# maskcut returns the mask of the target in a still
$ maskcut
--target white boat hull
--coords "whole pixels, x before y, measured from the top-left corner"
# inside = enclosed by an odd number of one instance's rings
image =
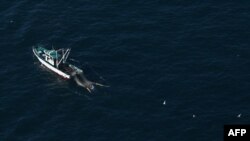
[[[67,74],[56,68],[45,61],[39,57],[34,49],[33,48],[33,52],[34,54],[42,64],[52,71],[66,79],[70,79],[71,78],[70,75]]]

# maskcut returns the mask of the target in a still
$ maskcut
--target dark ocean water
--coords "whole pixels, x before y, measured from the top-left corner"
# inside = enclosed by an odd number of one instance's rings
[[[152,1],[141,0],[133,1],[98,0],[58,1],[44,0],[40,1],[30,0],[1,0],[0,5],[0,45],[1,49],[0,62],[0,141],[7,141],[162,141],[218,141],[223,140],[223,124],[250,123],[250,49],[249,45],[250,5],[250,1],[234,1],[230,0],[214,1],[174,0],[166,1],[162,0]],[[97,88],[93,94],[49,72],[40,65],[32,53],[32,46],[42,42],[50,48],[52,44],[56,48],[69,47],[73,49],[69,57],[77,60],[89,79],[110,85],[110,88]],[[165,99],[166,104],[162,105]],[[241,117],[237,118],[240,113]]]

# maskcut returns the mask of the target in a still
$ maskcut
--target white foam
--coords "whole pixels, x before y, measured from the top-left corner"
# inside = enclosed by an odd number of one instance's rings
[[[237,117],[240,118],[241,118],[241,114],[238,114]]]
[[[166,100],[164,100],[163,103],[163,105],[166,105]]]

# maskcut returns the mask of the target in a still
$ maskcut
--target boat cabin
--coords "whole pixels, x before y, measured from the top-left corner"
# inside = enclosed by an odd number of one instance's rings
[[[62,56],[59,54],[58,54],[56,50],[44,50],[45,60],[46,61],[52,65],[56,67],[58,63],[58,59]]]

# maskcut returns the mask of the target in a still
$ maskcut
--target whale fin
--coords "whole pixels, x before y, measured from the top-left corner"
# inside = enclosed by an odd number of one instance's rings
[[[94,82],[92,83],[98,86],[105,87],[109,87],[111,86],[101,84],[99,83]]]

